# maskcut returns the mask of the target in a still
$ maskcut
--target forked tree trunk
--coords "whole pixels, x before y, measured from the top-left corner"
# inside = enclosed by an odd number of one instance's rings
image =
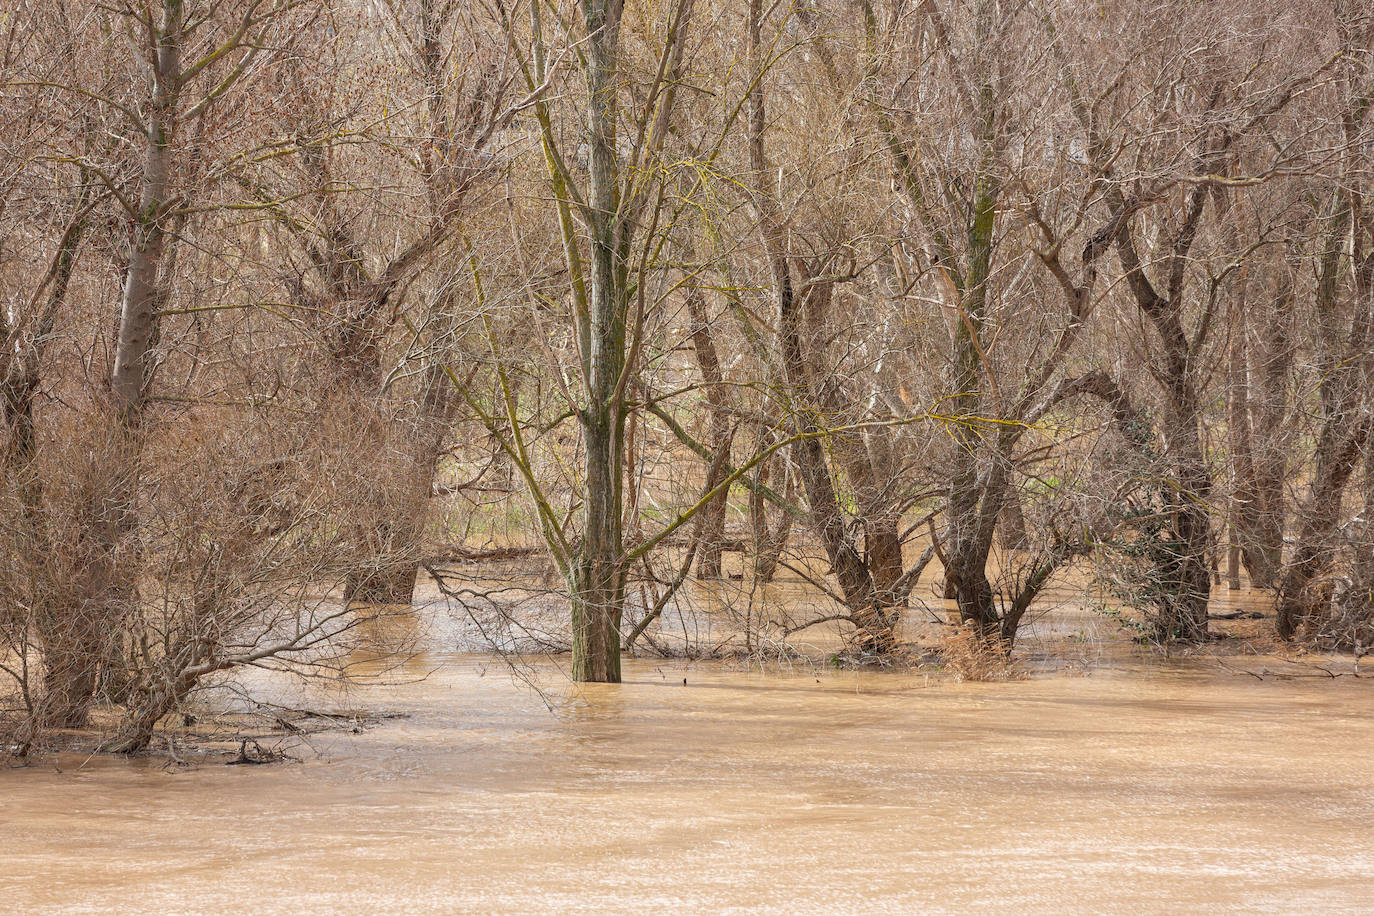
[[[1164,439],[1172,479],[1163,484],[1163,509],[1169,520],[1168,542],[1159,546],[1157,566],[1152,570],[1159,599],[1154,626],[1157,639],[1198,642],[1208,637],[1208,610],[1211,586],[1211,480],[1200,438],[1200,399],[1195,380],[1193,342],[1183,327],[1184,263],[1196,238],[1210,191],[1204,183],[1189,190],[1183,219],[1172,241],[1172,255],[1166,263],[1168,284],[1163,295],[1154,287],[1141,261],[1129,221],[1122,220],[1117,227],[1114,242],[1129,289],[1141,314],[1150,322],[1159,338],[1160,356],[1155,374],[1165,393]],[[1119,192],[1113,192],[1112,205],[1120,211],[1125,205]]]
[[[843,597],[860,631],[860,646],[874,654],[885,655],[895,650],[896,612],[887,598],[876,593],[870,569],[854,543],[842,512],[820,435],[822,431],[814,419],[808,366],[802,348],[797,305],[787,264],[779,255],[772,260],[779,307],[779,333],[784,373],[798,409],[800,432],[805,436],[792,449],[810,509],[811,523],[825,551]]]
[[[1003,477],[993,469],[988,472],[989,478],[996,476],[997,484],[990,487],[980,474],[979,461],[987,431],[976,427],[985,403],[981,348],[995,231],[996,188],[994,179],[986,170],[987,162],[976,180],[974,216],[969,228],[969,268],[963,283],[955,285],[957,313],[954,335],[954,407],[958,418],[953,432],[954,448],[948,507],[948,565],[946,571],[946,589],[954,598],[961,621],[989,645],[1001,639],[1000,616],[986,571],[996,529],[996,520],[1005,503]],[[985,113],[984,120],[990,125],[991,113]],[[992,106],[985,97],[984,106]]]
[[[764,144],[766,118],[763,88],[764,58],[761,36],[762,0],[749,0],[746,42],[749,54],[758,76],[746,100],[746,128],[753,183],[752,192],[761,236],[771,274],[778,317],[778,337],[783,377],[795,415],[796,431],[801,437],[791,449],[809,508],[809,521],[827,556],[848,610],[860,631],[860,642],[864,649],[883,656],[895,650],[896,612],[876,593],[871,573],[849,530],[835,488],[815,409],[817,401],[802,337],[804,303],[799,300],[793,283],[780,207],[767,191],[769,169]],[[820,278],[811,278],[807,296],[830,296],[830,283]]]
[[[1320,256],[1314,304],[1320,331],[1318,359],[1321,418],[1313,477],[1292,559],[1285,570],[1279,591],[1277,629],[1285,640],[1298,634],[1305,621],[1317,618],[1329,596],[1314,585],[1331,565],[1346,483],[1356,470],[1367,441],[1374,435],[1374,423],[1367,390],[1374,375],[1374,360],[1369,347],[1374,338],[1374,255],[1352,265],[1354,292],[1348,301],[1339,291],[1347,252],[1349,226],[1355,216],[1353,198],[1340,188],[1333,193]]]

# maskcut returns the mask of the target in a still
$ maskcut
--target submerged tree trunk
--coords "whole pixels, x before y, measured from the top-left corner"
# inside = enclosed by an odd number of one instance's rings
[[[628,566],[623,553],[623,482],[625,474],[625,455],[622,375],[625,371],[627,310],[625,230],[619,223],[620,198],[616,128],[618,94],[616,85],[620,6],[611,0],[583,0],[583,11],[588,32],[586,68],[589,182],[587,219],[590,238],[590,280],[583,338],[588,403],[578,412],[583,441],[585,486],[582,541],[575,558],[572,586],[573,680],[616,683],[621,680],[619,627],[623,613]]]
[[[961,621],[989,643],[1001,639],[1000,617],[986,569],[999,517],[1007,499],[1005,470],[997,464],[980,473],[980,457],[988,431],[980,428],[979,415],[988,402],[984,392],[992,367],[983,365],[983,335],[994,244],[997,189],[991,161],[993,105],[990,85],[983,84],[980,97],[983,157],[975,177],[973,216],[968,227],[968,268],[961,281],[951,283],[955,301],[953,404],[955,408],[954,447],[947,513],[948,521],[946,587],[955,600]],[[997,463],[1001,455],[984,458]]]
[[[351,603],[408,607],[412,604],[421,561],[430,506],[447,427],[452,418],[452,408],[445,396],[453,387],[436,365],[426,369],[423,392],[412,410],[398,409],[381,420],[391,431],[377,434],[393,453],[390,461],[377,459],[377,481],[371,492],[375,499],[359,528],[357,559],[345,582],[345,600]]]
[[[787,263],[779,254],[772,258],[779,308],[779,332],[784,372],[798,416],[798,431],[803,437],[792,449],[810,509],[811,523],[824,549],[845,601],[860,632],[860,646],[877,655],[890,654],[896,648],[895,629],[899,613],[888,598],[875,590],[872,572],[854,542],[842,512],[821,438],[823,430],[817,425],[812,407],[810,375],[801,342],[798,308]],[[822,286],[812,285],[813,292]]]
[[[1160,634],[1167,638],[1199,642],[1207,637],[1211,579],[1208,557],[1212,548],[1210,507],[1211,479],[1203,457],[1195,417],[1178,417],[1173,445],[1176,449],[1175,472],[1180,490],[1171,506],[1178,545],[1175,555],[1162,571],[1166,587],[1173,595],[1159,624]]]
[[[624,470],[619,419],[587,409],[582,416],[587,482],[584,537],[576,562],[572,593],[572,676],[574,681],[616,683],[621,680],[620,629],[624,606],[627,569],[623,557],[621,521],[621,478]]]

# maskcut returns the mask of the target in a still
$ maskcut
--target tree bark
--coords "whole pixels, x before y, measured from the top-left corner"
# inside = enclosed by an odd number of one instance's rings
[[[774,579],[781,555],[789,540],[792,521],[792,513],[785,511],[781,513],[775,526],[770,526],[767,516],[767,499],[756,489],[750,491],[749,506],[752,535],[752,563],[754,582],[765,585]],[[756,480],[758,484],[767,485],[775,465],[781,462],[780,456],[771,456],[758,464]],[[784,477],[783,494],[788,503],[795,497],[793,478],[784,464],[781,469]],[[761,444],[761,449],[772,445],[771,434]]]
[[[1316,621],[1328,596],[1314,582],[1329,569],[1335,549],[1334,536],[1340,522],[1345,486],[1357,468],[1366,443],[1374,431],[1374,419],[1367,404],[1369,383],[1374,379],[1374,359],[1368,351],[1374,334],[1374,257],[1352,264],[1354,291],[1347,300],[1340,291],[1349,227],[1359,216],[1352,198],[1343,187],[1334,191],[1324,220],[1323,245],[1319,258],[1314,303],[1319,334],[1317,358],[1321,415],[1312,485],[1305,505],[1293,557],[1284,572],[1278,598],[1277,627],[1280,637],[1292,639],[1307,620]]]
[[[583,0],[582,9],[588,34],[586,67],[589,183],[587,217],[590,240],[590,281],[583,339],[588,402],[578,413],[583,440],[585,487],[584,526],[572,584],[573,680],[617,683],[621,680],[619,626],[623,615],[627,569],[623,548],[623,482],[625,470],[624,413],[619,390],[626,359],[626,239],[619,221],[620,197],[616,140],[618,101],[616,82],[620,5],[612,0]]]
[[[1253,585],[1262,588],[1273,588],[1278,584],[1283,558],[1284,532],[1287,521],[1285,486],[1289,463],[1289,443],[1288,378],[1293,356],[1289,327],[1294,305],[1291,282],[1284,276],[1263,335],[1255,335],[1254,359],[1249,366],[1247,389],[1253,441],[1252,476],[1248,482],[1241,481],[1246,493],[1241,520],[1245,532],[1242,541],[1243,558]]]
[[[761,0],[749,0],[747,43],[750,58],[760,74],[745,103],[753,199],[773,285],[778,317],[778,336],[783,376],[793,410],[797,433],[803,437],[791,448],[809,507],[810,524],[822,545],[846,603],[860,632],[862,648],[880,656],[895,650],[895,627],[899,614],[876,593],[870,569],[854,543],[835,490],[815,406],[817,400],[802,339],[803,304],[796,295],[785,245],[782,220],[777,203],[766,190],[768,167],[764,147],[766,117],[762,81]],[[829,280],[808,277],[808,296],[829,296]]]
[[[690,335],[696,360],[703,379],[710,418],[710,441],[713,452],[726,454],[724,462],[713,462],[720,467],[706,482],[707,489],[715,487],[725,475],[724,467],[728,465],[731,434],[729,418],[725,410],[728,400],[719,359],[701,291],[696,286],[687,289],[686,302],[690,324]],[[729,492],[728,486],[718,494],[703,511],[697,569],[698,578],[719,579],[722,575],[722,553]]]
[[[166,297],[159,280],[166,239],[165,223],[168,207],[184,12],[181,0],[163,0],[159,22],[155,25],[151,104],[146,115],[147,131],[137,213],[124,280],[114,359],[109,385],[113,414],[93,492],[89,497],[79,551],[83,559],[72,604],[62,603],[60,620],[51,620],[43,640],[45,659],[44,689],[39,703],[43,724],[53,727],[78,727],[85,723],[102,666],[111,660],[120,635],[120,622],[135,593],[135,571],[117,557],[119,545],[135,524],[135,503],[142,438],[140,427],[151,373],[150,358],[159,328],[158,308]]]
[[[1129,221],[1122,218],[1115,232],[1115,248],[1136,306],[1153,327],[1159,340],[1160,354],[1154,373],[1165,394],[1163,439],[1171,478],[1161,489],[1162,509],[1170,521],[1163,543],[1158,544],[1155,588],[1160,597],[1154,627],[1158,639],[1195,642],[1207,638],[1211,578],[1208,560],[1211,550],[1210,501],[1212,484],[1201,443],[1199,398],[1193,372],[1193,346],[1182,324],[1185,260],[1195,239],[1210,190],[1201,183],[1189,192],[1185,214],[1171,247],[1166,294],[1158,293],[1141,263]],[[1112,203],[1117,210],[1125,206],[1118,193]]]

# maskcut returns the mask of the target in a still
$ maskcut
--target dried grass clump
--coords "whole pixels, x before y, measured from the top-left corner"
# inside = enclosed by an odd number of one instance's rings
[[[1002,641],[994,637],[990,638],[973,627],[957,626],[945,640],[941,648],[941,656],[946,669],[957,676],[961,680],[979,682],[994,682],[1024,679],[1025,675]]]

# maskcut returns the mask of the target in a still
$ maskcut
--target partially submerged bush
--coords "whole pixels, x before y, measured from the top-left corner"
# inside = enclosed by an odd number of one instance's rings
[[[162,717],[183,707],[192,693],[214,675],[245,666],[272,667],[303,674],[343,676],[358,653],[381,632],[396,639],[395,629],[368,625],[395,608],[348,608],[337,595],[358,553],[352,507],[359,501],[355,475],[342,473],[363,459],[353,446],[307,420],[284,422],[251,413],[237,418],[212,414],[181,418],[173,427],[149,431],[137,462],[136,503],[108,556],[82,549],[92,530],[83,509],[88,480],[101,471],[97,448],[60,456],[53,450],[39,460],[69,469],[45,468],[45,490],[24,525],[8,512],[4,614],[0,621],[9,684],[7,740],[23,754],[57,728],[82,723],[53,717],[49,711],[78,691],[90,694],[85,703],[109,706],[114,724],[99,743],[104,750],[137,751],[146,747]],[[108,565],[123,587],[106,593],[116,606],[96,608],[81,595],[72,598],[72,582],[89,582],[91,557]],[[385,645],[364,653],[369,660],[403,647]]]

